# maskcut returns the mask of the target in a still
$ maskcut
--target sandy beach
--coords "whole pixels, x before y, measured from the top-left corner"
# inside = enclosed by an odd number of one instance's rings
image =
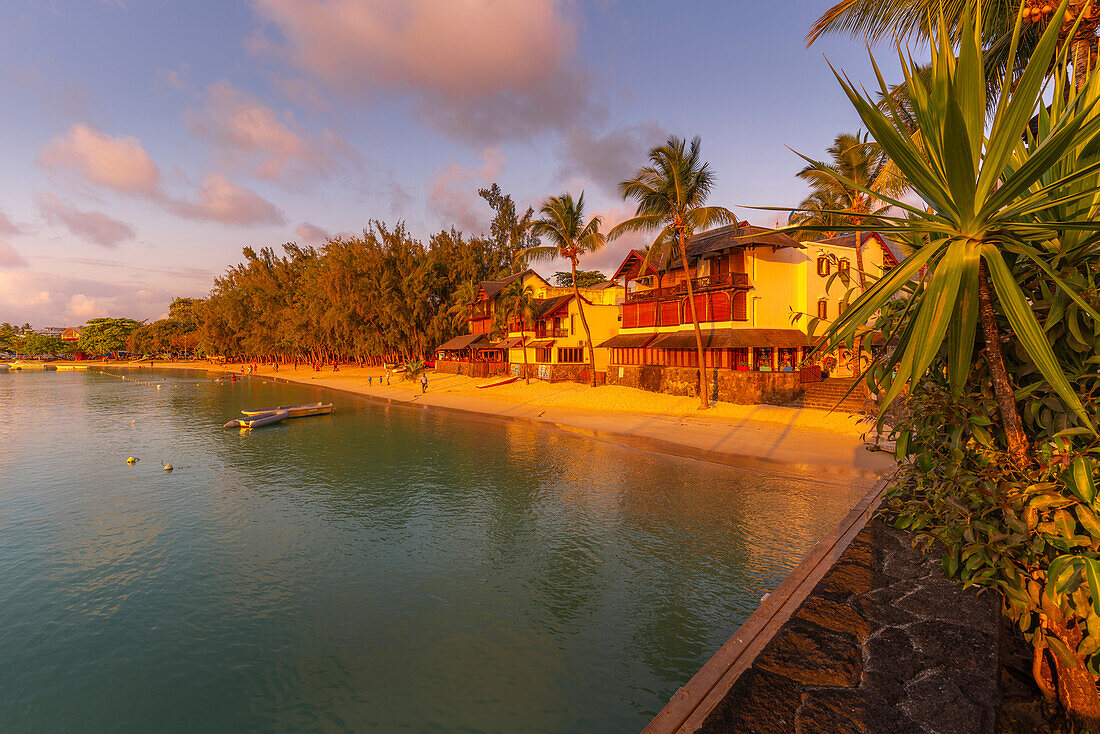
[[[895,465],[889,453],[867,451],[862,437],[867,425],[845,412],[775,406],[717,403],[708,411],[698,411],[695,398],[672,396],[617,386],[592,387],[569,382],[549,383],[535,380],[481,389],[475,386],[494,381],[428,371],[428,391],[422,395],[419,385],[394,374],[386,385],[384,368],[341,366],[340,372],[314,371],[306,366],[273,368],[269,365],[260,367],[252,379],[275,379],[329,388],[397,404],[457,410],[498,418],[532,422],[648,450],[677,454],[748,467],[770,464],[772,469],[787,468],[800,471],[830,469],[877,476]],[[199,361],[182,362],[155,362],[154,369],[184,369],[241,374],[241,364],[218,365]],[[134,364],[83,362],[91,368],[134,369]]]

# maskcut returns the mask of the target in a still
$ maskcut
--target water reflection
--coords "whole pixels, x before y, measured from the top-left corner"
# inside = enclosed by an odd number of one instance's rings
[[[194,374],[171,375],[161,388],[84,372],[0,376],[0,397],[11,414],[0,465],[0,676],[18,682],[0,689],[0,719],[22,730],[140,731],[441,728],[493,731],[636,730],[735,628],[854,500],[853,489],[791,474],[774,476],[650,454],[561,432],[410,407],[381,405],[339,394],[332,416],[295,420],[245,434],[219,427],[242,408],[312,401],[332,396],[314,388],[247,381],[217,384]],[[160,458],[178,467],[170,476],[159,470]],[[143,459],[131,468],[123,460],[131,454]]]

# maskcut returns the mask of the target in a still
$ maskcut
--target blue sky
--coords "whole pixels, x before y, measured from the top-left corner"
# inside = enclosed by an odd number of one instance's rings
[[[804,194],[793,149],[819,157],[836,133],[859,128],[823,57],[865,83],[874,81],[862,42],[836,37],[806,49],[803,35],[830,2],[652,2],[645,0],[217,0],[5,0],[0,15],[0,320],[58,326],[102,315],[158,318],[172,296],[202,296],[245,246],[320,243],[326,235],[360,231],[370,218],[404,221],[419,238],[454,224],[476,234],[487,228],[490,212],[475,190],[495,180],[521,203],[535,205],[548,194],[585,189],[589,207],[613,224],[631,211],[614,193],[614,184],[642,164],[646,150],[671,134],[702,137],[704,155],[719,175],[713,200],[755,223],[774,224],[775,215],[744,206],[794,206]],[[631,242],[625,240],[590,260],[590,266],[613,269]],[[875,51],[896,80],[894,55],[883,49]]]

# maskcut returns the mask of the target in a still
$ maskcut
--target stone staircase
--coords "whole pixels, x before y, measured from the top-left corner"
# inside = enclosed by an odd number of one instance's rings
[[[856,413],[866,410],[867,391],[864,385],[857,386],[845,399],[845,395],[856,381],[852,378],[827,378],[819,383],[808,383],[803,385],[804,391],[802,397],[795,401],[794,406],[801,407],[828,410],[833,410],[849,413]]]

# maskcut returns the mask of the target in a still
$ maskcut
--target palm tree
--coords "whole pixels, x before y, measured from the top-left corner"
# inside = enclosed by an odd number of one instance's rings
[[[590,330],[583,307],[584,302],[580,294],[576,276],[579,256],[599,251],[606,243],[606,237],[600,231],[602,221],[599,216],[594,216],[586,222],[584,214],[584,193],[582,192],[575,202],[569,193],[547,198],[540,211],[541,218],[531,223],[532,234],[539,238],[546,237],[552,245],[530,247],[518,252],[517,259],[534,260],[557,258],[568,260],[571,268],[572,284],[582,325],[585,332],[590,366],[591,386],[596,387],[594,352]]]
[[[697,347],[700,409],[709,408],[705,374],[705,358],[686,249],[687,238],[693,234],[720,225],[733,224],[736,232],[737,220],[731,211],[723,207],[704,205],[716,182],[715,174],[707,162],[701,161],[700,150],[701,140],[697,135],[688,146],[682,138],[670,136],[664,145],[653,148],[649,153],[649,165],[642,167],[633,178],[619,183],[619,191],[624,200],[633,199],[637,201],[635,216],[619,224],[610,231],[609,238],[614,239],[628,232],[659,231],[645,258],[645,263],[663,266],[671,261],[670,253],[674,246],[678,248],[688,294],[689,313],[694,327]]]
[[[526,322],[529,318],[533,318],[535,300],[533,288],[528,285],[524,285],[521,279],[517,279],[503,289],[499,296],[500,309],[498,313],[503,320],[501,327],[506,335],[509,330],[508,325],[511,320],[518,319],[520,328],[521,344],[524,360],[524,383],[529,384],[527,348],[525,341]]]
[[[987,101],[992,104],[1003,80],[1018,78],[1030,58],[1047,24],[1056,16],[1063,40],[1073,35],[1072,56],[1061,60],[1063,70],[1071,60],[1074,69],[1075,87],[1081,88],[1087,68],[1092,67],[1097,45],[1097,22],[1100,18],[1100,11],[1094,0],[1069,0],[1067,13],[1062,17],[1053,12],[1059,5],[1047,0],[1003,0],[980,0],[982,46],[987,74]],[[954,37],[973,4],[962,0],[842,0],[822,14],[807,34],[808,46],[825,35],[845,34],[872,43],[891,37],[930,40],[929,31],[937,27],[941,13],[949,33]],[[1021,15],[1024,23],[1021,33],[1014,37],[1015,22]],[[1083,16],[1080,23],[1073,25],[1078,16]],[[1010,68],[1013,73],[1011,77],[1005,75]]]
[[[809,164],[798,173],[799,178],[810,183],[812,194],[802,203],[809,206],[806,219],[820,218],[822,214],[830,215],[848,224],[861,224],[866,219],[872,220],[890,207],[883,197],[895,197],[907,189],[908,184],[876,143],[870,141],[868,135],[841,133],[827,150],[832,160],[828,165],[829,170],[823,170],[815,163]],[[857,232],[855,249],[857,269],[861,291],[866,289],[866,277],[863,260],[863,232]],[[820,202],[831,202],[837,205],[831,210],[821,211]],[[802,218],[797,211],[792,224],[798,224]]]
[[[469,321],[471,305],[476,297],[479,289],[479,284],[471,281],[461,284],[453,296],[451,304],[447,311],[449,317],[450,325],[455,331],[459,331]]]

